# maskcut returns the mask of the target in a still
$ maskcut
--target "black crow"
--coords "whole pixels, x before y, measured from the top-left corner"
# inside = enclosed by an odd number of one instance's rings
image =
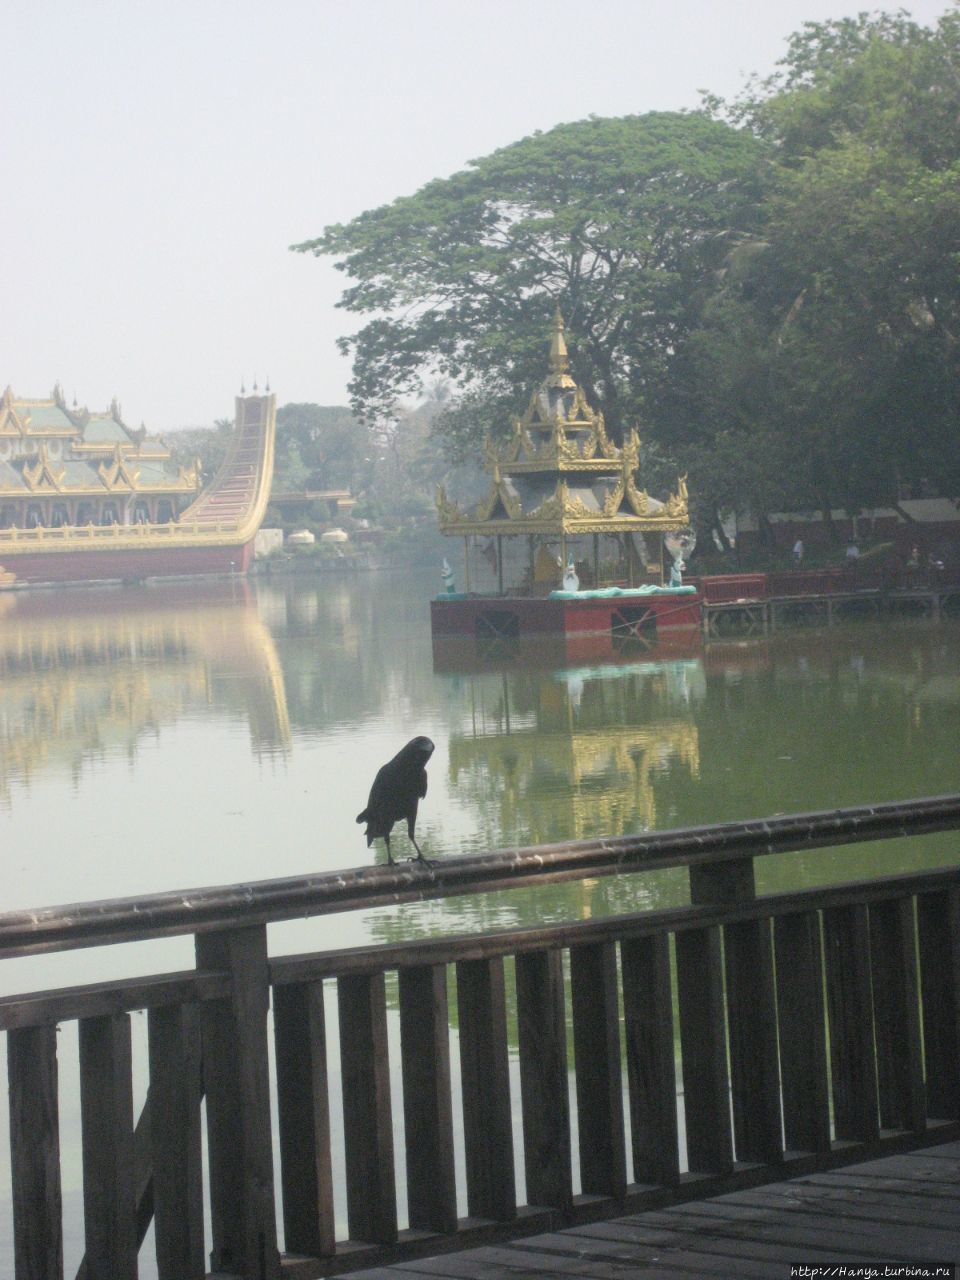
[[[378,771],[373,783],[366,808],[356,818],[357,823],[367,822],[366,835],[368,849],[376,837],[382,837],[385,841],[389,862],[394,863],[390,848],[390,833],[397,820],[406,819],[409,837],[417,851],[417,859],[426,862],[414,835],[419,800],[427,794],[426,764],[434,750],[434,743],[426,736],[418,736],[410,741],[386,764]]]

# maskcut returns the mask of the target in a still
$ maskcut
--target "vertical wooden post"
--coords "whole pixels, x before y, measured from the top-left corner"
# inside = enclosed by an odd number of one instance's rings
[[[338,991],[348,1214],[348,1229],[352,1240],[389,1244],[397,1239],[397,1220],[392,1115],[390,1093],[384,973],[339,976]]]
[[[960,1119],[960,891],[950,889],[918,896],[918,917],[927,1101],[928,1114],[931,1118]]]
[[[729,924],[724,929],[724,948],[736,1159],[761,1163],[780,1160],[783,1155],[776,1013],[770,920],[746,920]]]
[[[736,1153],[739,1160],[765,1162],[782,1158],[779,1073],[773,962],[769,921],[749,920],[727,926],[724,931],[724,953],[727,990],[727,1014]],[[717,864],[693,865],[689,868],[691,900],[694,904],[732,903],[756,899],[754,859],[748,857]]]
[[[206,1096],[213,1248],[210,1267],[252,1280],[278,1280],[279,1270],[273,1176],[267,1035],[269,991],[265,926],[259,925],[223,932],[196,935],[197,968],[229,972],[232,992],[227,999],[202,1003],[201,1010],[204,1085]]]
[[[677,932],[676,952],[688,1166],[692,1172],[730,1172],[733,1166],[720,943],[719,927]]]
[[[606,1195],[622,1199],[626,1189],[626,1166],[615,943],[571,946],[571,985],[581,1179],[584,1194]]]
[[[503,555],[503,539],[501,534],[497,534],[496,539],[497,570],[498,584],[498,592],[500,596],[504,595]]]
[[[201,1061],[198,1012],[195,1006],[170,1006],[148,1010],[148,1044],[149,1048],[151,1164],[157,1262],[160,1280],[202,1280],[205,1275],[201,1136],[200,1127]]]
[[[594,577],[594,589],[600,589],[599,548],[599,535],[595,532],[592,536],[592,553]]]
[[[671,990],[669,944],[667,934],[624,940],[621,944],[621,957],[627,1066],[631,1114],[633,1173],[635,1182],[677,1184],[680,1175],[679,1163],[673,1003]]]
[[[520,1071],[527,1203],[531,1205],[556,1207],[566,1214],[572,1206],[572,1171],[568,1089],[567,1050],[562,961],[560,949],[519,954],[516,958],[516,974]]]
[[[774,925],[785,1140],[787,1147],[796,1150],[821,1152],[830,1150],[829,1092],[822,960],[819,918],[815,911],[777,917]]]
[[[501,957],[486,960],[471,960],[456,963],[468,1208],[471,1216],[506,1221],[516,1218],[516,1205],[503,962]]]
[[[90,1280],[136,1280],[137,1275],[130,1019],[126,1013],[79,1019],[79,1042],[84,1215],[86,1273]]]
[[[56,1026],[50,1025],[10,1030],[8,1034],[8,1071],[15,1280],[63,1280],[62,1209],[59,1143],[58,1080]]]
[[[457,1213],[451,1087],[446,965],[438,965],[399,969],[399,989],[408,1207],[410,1227],[448,1233],[457,1231]]]
[[[335,1237],[323,980],[274,987],[274,1025],[285,1249],[316,1258],[335,1254]]]
[[[824,911],[824,928],[835,1136],[839,1139],[870,1141],[879,1137],[876,1061],[873,1027],[868,917],[865,903],[831,909]]]
[[[916,964],[916,942],[912,898],[874,903],[869,909],[870,937],[881,1127],[922,1131],[926,1130],[926,1108],[921,1041],[919,992]]]

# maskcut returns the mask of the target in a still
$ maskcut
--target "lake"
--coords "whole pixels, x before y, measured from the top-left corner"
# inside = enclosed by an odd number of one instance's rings
[[[380,842],[369,851],[357,822],[376,769],[417,733],[436,742],[416,834],[429,859],[522,845],[909,798],[956,791],[960,676],[960,625],[868,623],[703,646],[698,635],[667,652],[639,647],[616,665],[555,667],[546,653],[529,655],[467,643],[433,653],[428,602],[440,587],[438,573],[413,571],[0,593],[0,825],[4,861],[3,910],[340,869],[386,859]],[[585,881],[271,926],[272,953],[351,945],[439,931],[506,927],[686,901],[686,874],[678,869],[649,877]],[[758,860],[760,891],[935,865],[948,860],[956,837],[944,835]],[[2,994],[192,966],[191,938],[4,962],[0,972]],[[78,1247],[79,1158],[75,1092],[75,1026],[61,1032],[63,1163],[70,1258]],[[137,1108],[145,1092],[142,1027],[135,1046]],[[414,853],[399,826],[392,844],[397,857]],[[0,1167],[0,1199],[10,1198],[6,1163]],[[5,1217],[0,1220],[0,1271],[4,1266]]]

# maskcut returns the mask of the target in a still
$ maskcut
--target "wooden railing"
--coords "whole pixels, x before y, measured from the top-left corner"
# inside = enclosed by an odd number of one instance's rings
[[[755,894],[753,857],[960,828],[960,796],[451,859],[433,867],[378,868],[0,916],[0,957],[187,933],[196,934],[196,970],[5,998],[0,1003],[0,1027],[7,1032],[17,1280],[63,1275],[56,1025],[78,1021],[86,1254],[78,1274],[88,1280],[126,1280],[137,1275],[137,1250],[153,1220],[160,1280],[193,1280],[212,1271],[245,1278],[313,1277],[735,1188],[960,1136],[960,865],[762,897]],[[268,921],[568,879],[635,874],[679,864],[689,868],[691,905],[539,927],[269,958]],[[399,1019],[397,1103],[403,1114],[406,1196],[398,1195],[387,995],[395,976]],[[139,1120],[133,1123],[130,1013],[147,1011],[150,1090]],[[271,1093],[276,1088],[282,1252],[275,1205]],[[340,1090],[331,1089],[326,1019],[337,1022]],[[342,1100],[343,1169],[335,1171],[332,1111]],[[334,1204],[342,1193],[348,1221],[338,1237]],[[202,1159],[201,1099],[205,1096],[208,1159]],[[268,1010],[272,997],[275,1067],[268,1052]],[[464,1167],[465,1203],[457,1203],[457,1163]],[[204,1190],[209,1197],[211,1240],[204,1233]],[[514,1143],[513,1114],[522,1117],[522,1139]],[[573,1115],[567,1098],[572,1045]]]

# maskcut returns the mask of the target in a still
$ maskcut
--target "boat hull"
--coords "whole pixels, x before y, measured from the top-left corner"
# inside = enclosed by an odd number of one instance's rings
[[[67,583],[71,582],[138,579],[175,576],[246,572],[251,560],[253,543],[182,547],[144,545],[136,548],[88,548],[57,551],[11,553],[0,541],[0,566],[13,573],[17,584]]]

